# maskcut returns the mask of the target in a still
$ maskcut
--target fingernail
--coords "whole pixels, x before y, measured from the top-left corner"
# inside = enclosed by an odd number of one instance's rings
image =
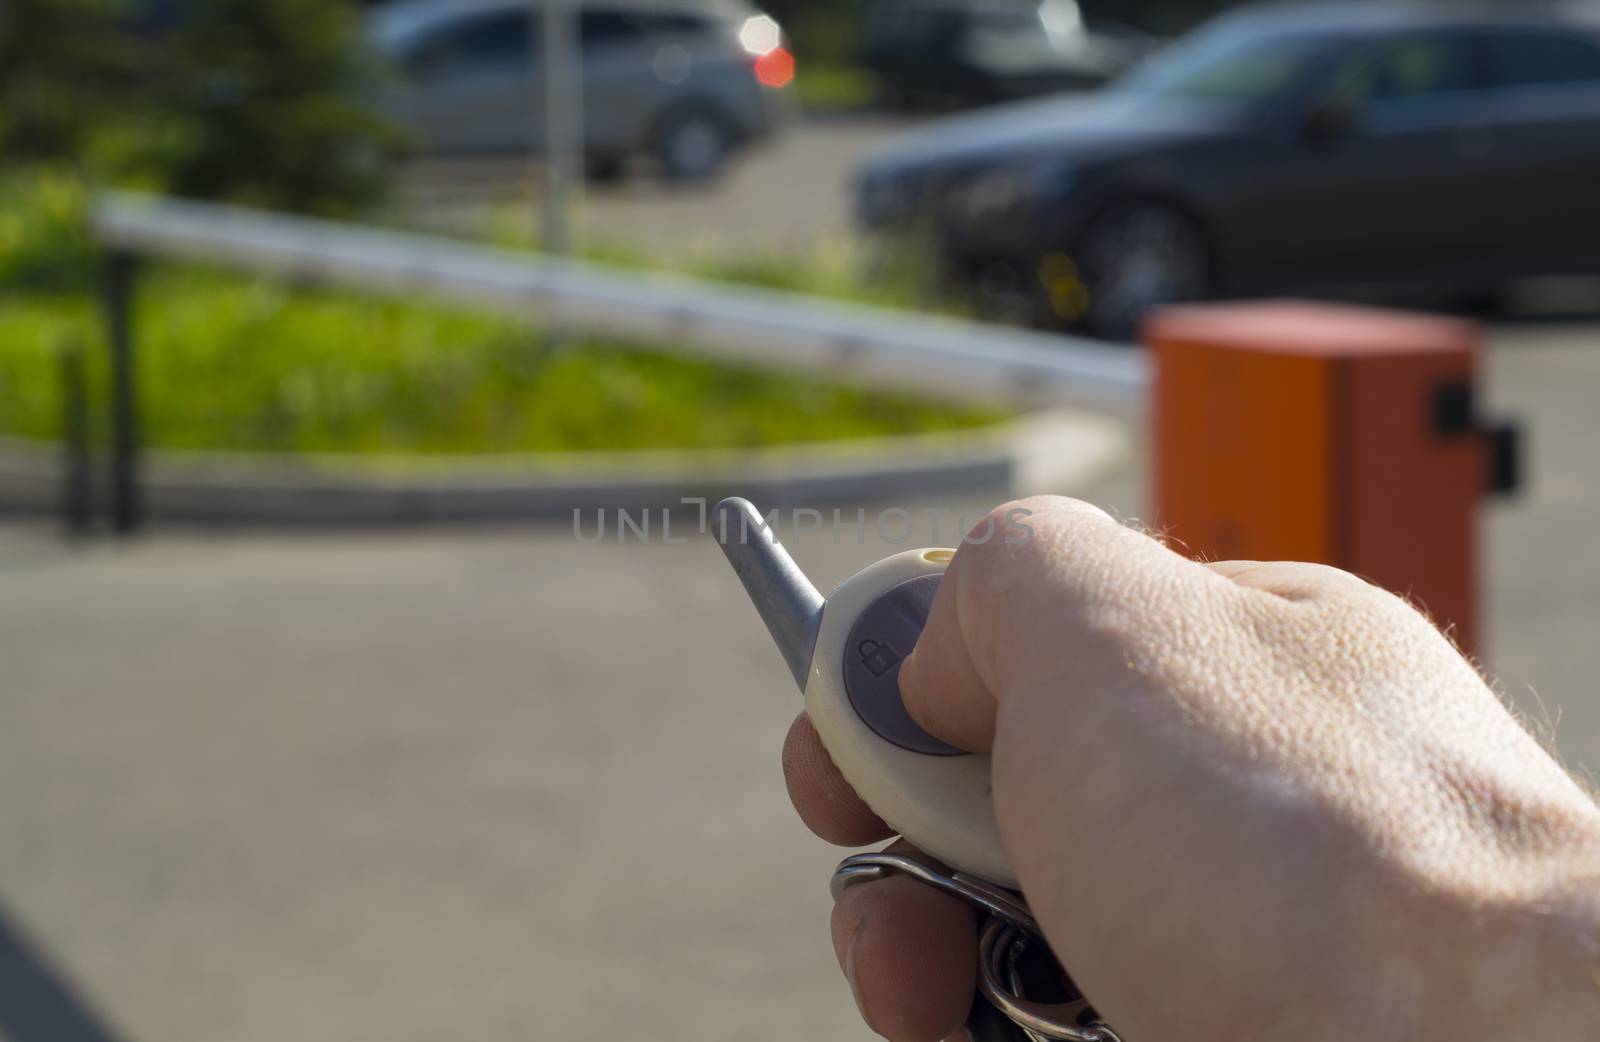
[[[903,703],[907,702],[907,694],[917,688],[919,684],[919,660],[914,650],[902,661],[898,677],[898,689]]]

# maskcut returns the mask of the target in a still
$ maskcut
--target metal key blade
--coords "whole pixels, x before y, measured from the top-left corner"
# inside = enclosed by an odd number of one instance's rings
[[[782,654],[799,688],[804,691],[820,628],[824,600],[751,503],[743,498],[728,498],[714,507],[712,530]]]

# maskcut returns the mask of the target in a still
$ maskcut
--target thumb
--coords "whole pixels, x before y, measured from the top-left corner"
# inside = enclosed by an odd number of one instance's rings
[[[969,751],[987,751],[993,746],[998,708],[1021,673],[1040,666],[1089,657],[1110,631],[1133,643],[1169,630],[1167,614],[1182,616],[1193,596],[1221,579],[1087,503],[1060,497],[1037,497],[1000,506],[964,540],[941,583],[921,637],[900,670],[900,693],[911,718],[936,738]]]
[[[913,720],[932,736],[952,746],[974,752],[987,752],[994,741],[997,704],[994,696],[971,659],[959,615],[960,552],[936,592],[925,627],[914,649],[900,667],[899,683],[902,700]]]

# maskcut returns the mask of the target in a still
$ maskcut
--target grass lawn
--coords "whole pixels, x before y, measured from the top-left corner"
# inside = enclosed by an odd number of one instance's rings
[[[804,377],[750,371],[612,344],[575,340],[556,347],[529,325],[424,304],[171,266],[155,266],[141,279],[137,316],[144,438],[156,447],[274,452],[476,453],[758,446],[969,427],[995,422],[1000,413],[880,394]],[[103,332],[88,294],[34,289],[25,293],[0,287],[0,434],[53,439],[60,432],[57,352],[73,342],[88,349],[94,402],[104,402]]]

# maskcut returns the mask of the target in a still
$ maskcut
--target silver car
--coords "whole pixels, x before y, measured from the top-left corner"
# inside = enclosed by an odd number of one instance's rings
[[[666,178],[687,180],[711,176],[741,146],[771,133],[787,107],[785,94],[794,74],[794,60],[775,20],[736,0],[578,0],[582,63],[585,153],[590,173],[601,178],[619,173],[630,156],[654,156]],[[394,65],[397,75],[385,107],[425,154],[521,152],[537,148],[542,138],[543,79],[540,73],[540,21],[530,0],[395,0],[372,9],[367,27],[369,43]]]

